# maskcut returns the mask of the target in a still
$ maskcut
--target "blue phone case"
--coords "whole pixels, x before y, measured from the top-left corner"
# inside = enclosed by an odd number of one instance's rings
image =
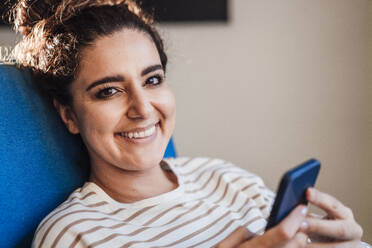
[[[313,187],[320,169],[320,162],[315,159],[310,159],[285,173],[280,183],[278,192],[274,202],[272,210],[267,224],[266,229],[267,230],[279,223],[282,219],[286,217],[297,205],[302,204],[307,204],[305,192],[308,187]]]

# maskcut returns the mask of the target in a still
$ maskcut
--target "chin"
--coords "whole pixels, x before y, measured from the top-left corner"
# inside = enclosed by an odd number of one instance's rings
[[[125,161],[129,161],[124,163],[127,164],[126,167],[129,165],[131,167],[126,169],[137,171],[150,169],[156,166],[158,166],[163,157],[163,153],[159,153],[159,155],[155,156],[139,156],[135,158],[131,158],[130,160],[126,159]]]

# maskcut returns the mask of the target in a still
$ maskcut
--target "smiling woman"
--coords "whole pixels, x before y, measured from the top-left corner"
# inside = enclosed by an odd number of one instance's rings
[[[69,131],[81,137],[88,151],[90,159],[90,178],[82,187],[75,190],[66,201],[45,217],[36,231],[32,247],[213,247],[304,247],[308,237],[327,236],[321,239],[318,247],[359,246],[362,230],[355,221],[351,211],[331,196],[315,190],[308,190],[308,200],[328,212],[327,220],[306,216],[306,208],[300,205],[279,225],[263,233],[273,198],[273,193],[267,189],[259,177],[222,160],[205,158],[190,158],[162,159],[175,125],[175,99],[167,83],[165,75],[167,59],[160,36],[152,25],[152,20],[132,1],[118,0],[86,1],[70,0],[59,1],[55,0],[35,1],[20,0],[14,9],[13,21],[16,29],[23,34],[23,38],[14,50],[14,58],[20,66],[32,69],[41,87],[50,94],[55,107]]]
[[[91,157],[92,171],[92,178],[96,178],[97,174],[102,174],[101,170],[107,171],[106,167],[113,166],[126,170],[141,170],[153,168],[161,159],[174,128],[175,118],[175,103],[173,95],[166,83],[163,68],[155,45],[150,36],[143,32],[125,28],[110,35],[96,40],[94,45],[82,50],[82,61],[79,66],[79,73],[70,88],[72,99],[71,106],[64,106],[55,101],[55,104],[71,133],[79,133],[87,147]]]

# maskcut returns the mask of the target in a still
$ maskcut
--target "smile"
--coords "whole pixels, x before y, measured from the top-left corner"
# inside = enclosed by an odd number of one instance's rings
[[[154,125],[146,129],[139,132],[123,132],[119,133],[120,136],[132,139],[138,139],[145,138],[151,136],[155,133],[156,129],[156,126]]]

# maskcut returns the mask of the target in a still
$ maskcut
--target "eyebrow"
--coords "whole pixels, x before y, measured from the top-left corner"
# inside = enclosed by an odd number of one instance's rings
[[[86,91],[88,91],[93,88],[101,84],[103,84],[111,82],[122,82],[124,81],[124,77],[119,75],[115,75],[117,76],[111,76],[105,77],[96,81],[92,83],[87,87]]]
[[[146,68],[141,72],[141,76],[143,76],[151,72],[158,70],[163,70],[163,69],[162,65],[158,64],[154,65],[153,65]]]
[[[113,76],[108,76],[93,82],[86,88],[86,91],[88,91],[93,88],[101,84],[103,84],[111,82],[122,82],[126,79],[122,76],[120,75],[117,75]],[[147,67],[148,68],[142,69],[141,76],[144,76],[149,73],[158,70],[163,70],[163,69],[162,65],[158,64]]]

